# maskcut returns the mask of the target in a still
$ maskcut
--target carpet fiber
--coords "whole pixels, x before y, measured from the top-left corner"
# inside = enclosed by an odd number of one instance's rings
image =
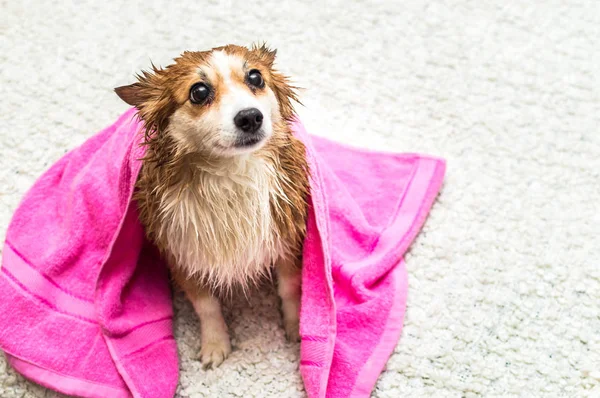
[[[600,78],[600,1],[553,0],[530,2],[465,0],[385,2],[352,1],[308,2],[185,1],[169,2],[132,0],[127,2],[75,2],[3,1],[0,22],[0,239],[4,234],[12,213],[34,180],[63,154],[111,122],[126,109],[111,89],[133,81],[133,73],[154,63],[164,66],[182,50],[204,49],[227,43],[249,44],[262,39],[279,49],[278,65],[302,87],[303,108],[298,109],[309,131],[354,145],[377,149],[423,152],[448,158],[446,183],[426,225],[406,259],[411,284],[403,336],[377,384],[372,397],[514,397],[600,396]],[[199,348],[198,321],[190,305],[177,295],[175,330],[181,357],[180,397],[302,397],[304,393],[298,371],[299,345],[285,343],[273,290],[227,303],[226,316],[231,326],[235,352],[219,369],[205,372],[194,358]],[[0,396],[4,398],[56,396],[16,375],[0,354]]]

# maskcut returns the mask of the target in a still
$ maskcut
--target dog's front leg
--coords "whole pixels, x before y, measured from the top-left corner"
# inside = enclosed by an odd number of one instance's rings
[[[204,367],[218,367],[227,357],[231,352],[231,345],[227,327],[222,313],[220,301],[210,293],[209,289],[200,289],[191,297],[190,292],[188,295],[192,301],[193,306],[200,319],[201,333],[201,344],[200,359]]]
[[[176,281],[184,291],[187,297],[192,304],[200,320],[201,338],[201,349],[199,354],[199,358],[204,368],[217,367],[224,361],[231,352],[231,345],[227,327],[223,316],[219,299],[212,294],[209,289],[189,280],[179,277],[174,272]]]

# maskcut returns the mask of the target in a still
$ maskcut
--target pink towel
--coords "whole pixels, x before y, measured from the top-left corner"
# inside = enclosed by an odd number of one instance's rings
[[[172,333],[172,306],[166,269],[152,246],[146,242],[131,198],[144,151],[141,142],[140,123],[131,109],[116,122],[61,159],[35,183],[17,210],[8,229],[0,275],[0,344],[13,368],[33,381],[66,394],[88,397],[173,397],[177,384],[178,372],[177,349]],[[442,182],[445,166],[443,160],[417,155],[397,155],[361,151],[306,134],[300,122],[295,124],[295,133],[306,145],[311,174],[311,204],[304,253],[303,286],[301,317],[301,371],[309,397],[368,396],[400,336],[407,294],[407,277],[402,257],[423,223]]]

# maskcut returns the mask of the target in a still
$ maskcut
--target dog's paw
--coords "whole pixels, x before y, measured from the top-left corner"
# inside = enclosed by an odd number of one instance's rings
[[[199,356],[199,360],[200,360],[204,369],[215,368],[219,366],[228,356],[231,352],[231,344],[229,338],[227,338],[205,342],[203,342]]]
[[[286,338],[288,342],[295,343],[300,341],[299,327],[299,319],[295,316],[294,319],[284,319],[284,326]]]

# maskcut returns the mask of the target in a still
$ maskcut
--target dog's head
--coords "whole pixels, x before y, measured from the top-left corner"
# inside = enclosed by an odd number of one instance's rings
[[[170,65],[163,69],[154,67],[138,76],[138,82],[114,89],[120,98],[137,109],[146,126],[147,139],[166,134],[185,152],[200,152],[218,156],[233,156],[258,150],[271,137],[278,126],[292,119],[294,115],[292,101],[297,100],[293,88],[288,84],[287,79],[273,68],[276,53],[263,45],[250,48],[230,45],[202,52],[185,52]]]

